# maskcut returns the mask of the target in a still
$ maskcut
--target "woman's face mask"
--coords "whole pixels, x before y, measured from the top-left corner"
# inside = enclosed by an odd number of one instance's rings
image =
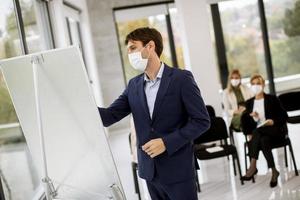
[[[263,90],[263,89],[262,85],[251,85],[251,89],[254,94],[255,95],[256,95],[262,92]]]
[[[139,51],[128,54],[129,61],[132,67],[137,70],[141,71],[145,71],[146,68],[148,63],[149,55],[148,58],[144,58],[142,57],[142,53],[141,53],[145,48],[148,44],[147,44]]]
[[[237,87],[241,82],[241,80],[239,79],[231,79],[230,82],[231,80],[231,84],[233,87]]]

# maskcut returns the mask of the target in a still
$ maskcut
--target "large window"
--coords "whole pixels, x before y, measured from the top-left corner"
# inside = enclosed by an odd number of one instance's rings
[[[300,88],[300,20],[300,0],[265,0],[265,10],[268,24],[269,38],[275,79],[275,83],[277,90],[289,89],[296,88]],[[283,87],[283,82],[288,82],[289,88]]]
[[[225,86],[227,72],[234,68],[240,69],[243,77],[248,78],[254,73],[261,73],[266,79],[270,78],[269,85],[270,91],[275,91],[280,93],[289,90],[300,89],[300,59],[299,55],[300,49],[300,0],[235,0],[225,1],[219,0],[218,3],[211,6],[212,10],[213,19],[218,19],[213,21],[214,28],[218,31],[217,35],[215,31],[216,41],[220,42],[216,44],[217,52],[221,74],[223,87]]]
[[[178,28],[177,9],[173,7],[166,4],[162,4],[158,5],[149,6],[126,9],[116,10],[115,12],[116,24],[119,38],[119,42],[125,77],[127,82],[132,78],[137,75],[141,73],[130,66],[127,53],[126,47],[124,43],[126,35],[135,29],[141,27],[151,27],[155,28],[162,34],[163,40],[164,49],[161,58],[162,61],[171,66],[179,67],[184,69],[184,64],[180,32]]]
[[[6,199],[20,200],[27,199],[32,199],[36,190],[40,184],[35,167],[33,165],[29,151],[24,137],[12,102],[1,71],[0,72],[0,170],[2,186]],[[29,53],[39,51],[46,48],[47,44],[46,44],[42,34],[39,19],[36,17],[37,13],[37,4],[42,2],[31,0],[1,0],[0,7],[0,60],[3,59],[21,55],[25,53]],[[22,17],[17,20],[16,14]],[[19,34],[23,31],[24,34]],[[16,6],[13,5],[17,2]]]
[[[219,3],[219,8],[225,42],[226,51],[226,55],[228,64],[229,71],[233,69],[239,69],[241,72],[243,77],[250,77],[254,73],[258,73],[263,74],[266,78],[266,70],[264,56],[263,43],[261,35],[262,35],[260,26],[260,22],[257,3],[257,0],[248,0],[246,1],[226,1]]]

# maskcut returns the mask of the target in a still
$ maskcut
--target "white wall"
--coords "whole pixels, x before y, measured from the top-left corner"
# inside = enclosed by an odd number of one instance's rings
[[[183,33],[183,39],[184,59],[187,65],[187,69],[191,70],[193,73],[197,83],[201,90],[205,103],[211,105],[215,108],[217,115],[221,115],[222,111],[221,104],[221,97],[219,93],[221,86],[219,78],[219,74],[214,54],[212,39],[210,34],[208,4],[203,0],[175,0],[175,3],[178,10],[179,19],[181,20],[181,29]]]

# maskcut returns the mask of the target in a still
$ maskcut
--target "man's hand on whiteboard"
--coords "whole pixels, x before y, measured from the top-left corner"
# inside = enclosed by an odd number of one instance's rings
[[[160,138],[156,138],[158,139],[153,139],[148,142],[142,146],[142,150],[146,152],[151,158],[153,158],[163,153],[166,149],[165,145],[162,139]]]

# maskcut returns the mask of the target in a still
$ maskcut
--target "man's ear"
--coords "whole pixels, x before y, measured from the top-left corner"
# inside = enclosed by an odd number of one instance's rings
[[[155,43],[152,39],[151,42],[150,40],[148,44],[151,50],[155,51]]]

